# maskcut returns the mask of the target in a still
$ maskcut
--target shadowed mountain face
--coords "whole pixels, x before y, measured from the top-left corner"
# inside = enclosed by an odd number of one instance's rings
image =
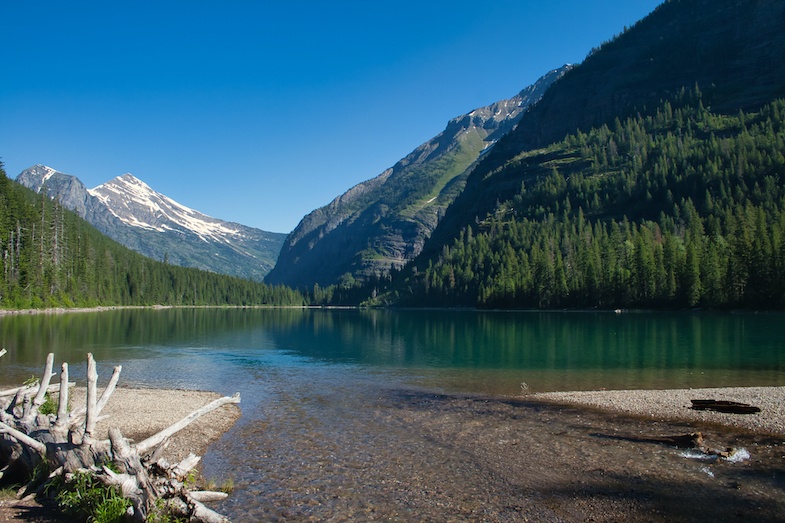
[[[739,110],[752,111],[775,98],[785,96],[785,68],[781,66],[785,53],[783,26],[785,22],[785,3],[778,0],[668,0],[626,32],[590,54],[580,66],[575,67],[550,89],[516,129],[505,138],[493,152],[496,161],[486,163],[486,172],[518,152],[548,145],[579,129],[583,131],[640,113],[649,115],[664,100],[673,98],[682,88],[691,89],[698,85],[704,96],[704,104],[716,112],[733,113]]]
[[[260,281],[271,268],[286,236],[216,219],[184,206],[157,192],[140,180],[129,174],[123,175],[93,189],[87,189],[77,177],[59,172],[43,165],[36,165],[22,172],[17,178],[17,182],[39,193],[44,192],[53,198],[58,198],[65,207],[73,210],[103,233],[122,244],[149,257],[185,267],[191,267]]]
[[[562,76],[570,67],[566,66],[549,73],[514,97],[473,111],[450,121],[442,133],[419,147],[391,168],[374,178],[357,185],[325,206],[308,214],[288,237],[275,266],[265,279],[267,283],[309,288],[316,284],[323,286],[389,273],[392,268],[398,269],[421,252],[424,242],[436,226],[447,208],[462,190],[468,173],[480,158],[489,152],[498,140],[516,126],[527,109],[539,100],[552,83]]]

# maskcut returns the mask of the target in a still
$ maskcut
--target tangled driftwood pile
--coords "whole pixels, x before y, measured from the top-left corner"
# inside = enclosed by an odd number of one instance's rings
[[[191,454],[180,463],[170,464],[160,455],[170,437],[198,418],[226,404],[240,402],[239,394],[218,399],[193,412],[173,425],[143,441],[132,445],[117,429],[110,429],[108,441],[95,438],[95,428],[100,414],[116,387],[122,368],[116,366],[109,382],[99,397],[98,393],[96,364],[90,353],[87,358],[87,394],[85,407],[68,411],[69,378],[67,362],[62,364],[59,384],[52,384],[54,355],[49,353],[43,375],[37,384],[0,391],[0,451],[4,465],[0,471],[0,479],[10,476],[32,478],[20,492],[20,497],[38,493],[55,478],[87,471],[105,484],[116,486],[131,503],[128,514],[135,520],[144,521],[150,511],[162,507],[173,515],[204,523],[225,522],[226,518],[205,506],[205,502],[223,499],[227,494],[208,491],[191,491],[184,483],[186,476],[197,464],[200,458]],[[57,414],[42,414],[40,410],[48,392],[59,392]]]

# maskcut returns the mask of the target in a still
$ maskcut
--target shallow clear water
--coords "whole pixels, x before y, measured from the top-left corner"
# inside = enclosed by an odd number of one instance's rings
[[[410,426],[408,409],[430,394],[517,396],[524,381],[530,391],[765,385],[785,385],[785,314],[771,314],[527,312],[181,309],[124,310],[58,315],[20,315],[0,318],[0,345],[9,351],[0,361],[0,384],[13,385],[41,372],[47,352],[55,352],[56,362],[70,361],[72,378],[83,380],[85,354],[92,351],[99,364],[99,375],[106,380],[115,364],[123,365],[122,385],[213,390],[226,394],[241,392],[243,416],[238,424],[204,457],[207,476],[233,478],[239,488],[222,508],[237,521],[319,519],[347,520],[385,518],[396,520],[439,518],[440,507],[423,508],[429,498],[421,493],[395,494],[413,473],[425,484],[440,484],[439,476],[475,477],[481,472],[449,470],[468,466],[455,462]],[[313,508],[293,513],[282,507],[311,503]],[[471,491],[475,484],[456,485],[455,491]]]

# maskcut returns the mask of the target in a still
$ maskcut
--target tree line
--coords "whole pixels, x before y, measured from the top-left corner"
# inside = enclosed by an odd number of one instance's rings
[[[146,258],[107,238],[57,201],[35,193],[8,179],[0,163],[0,307],[11,309],[54,307],[87,307],[103,305],[303,305],[306,299],[302,294],[286,287],[274,287],[244,279],[176,266]]]

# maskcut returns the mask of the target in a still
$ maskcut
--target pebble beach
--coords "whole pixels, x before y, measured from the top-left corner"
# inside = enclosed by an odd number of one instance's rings
[[[675,389],[671,390],[613,390],[539,393],[528,396],[533,399],[558,404],[576,405],[661,420],[674,420],[712,424],[741,428],[759,433],[785,436],[785,387],[734,387],[728,388]],[[761,412],[753,414],[733,414],[702,410],[691,409],[693,399],[708,399],[734,401],[759,407]]]
[[[108,438],[108,431],[110,427],[118,428],[127,439],[138,442],[163,430],[191,413],[221,396],[213,392],[186,390],[146,389],[118,387],[110,398],[97,425],[97,436],[102,439]],[[204,455],[209,444],[222,436],[241,417],[239,405],[229,404],[203,416],[172,437],[164,455],[170,462],[177,462],[192,452],[199,456]],[[70,399],[73,405],[84,405],[85,391],[84,387],[76,387],[71,390]]]

